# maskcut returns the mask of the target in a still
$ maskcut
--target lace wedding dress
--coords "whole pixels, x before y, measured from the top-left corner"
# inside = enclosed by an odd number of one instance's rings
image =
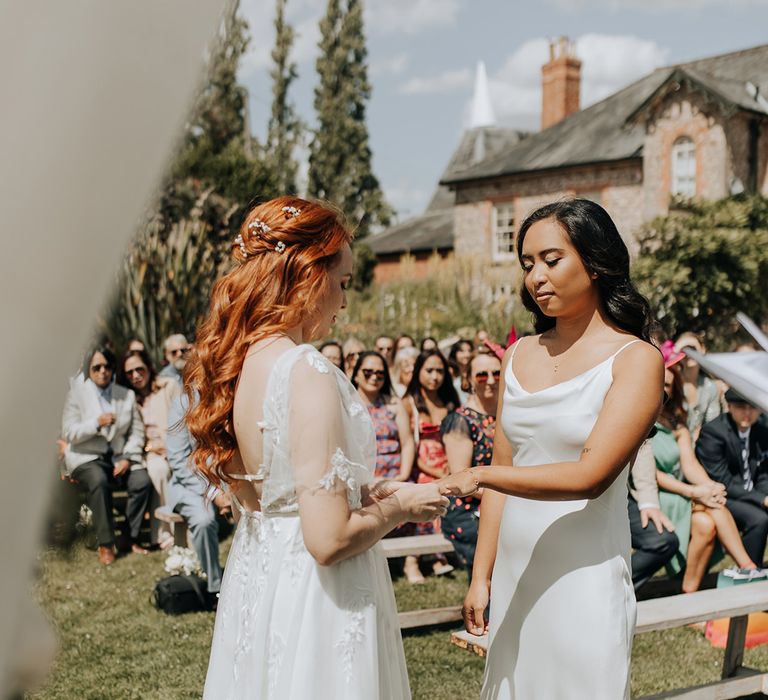
[[[378,546],[332,566],[319,566],[304,546],[296,492],[309,488],[345,490],[350,509],[361,508],[361,487],[371,481],[376,455],[375,433],[367,411],[347,378],[310,345],[300,345],[283,353],[273,367],[266,387],[262,428],[264,436],[263,463],[252,480],[263,480],[261,512],[250,512],[232,498],[241,515],[228,558],[218,607],[204,695],[205,700],[265,699],[300,700],[323,697],[338,700],[394,700],[411,697],[388,565]],[[303,465],[317,460],[317,454],[325,454],[325,474],[304,474]]]

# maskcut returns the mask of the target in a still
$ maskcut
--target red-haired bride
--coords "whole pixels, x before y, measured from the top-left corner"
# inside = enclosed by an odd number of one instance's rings
[[[195,443],[192,459],[196,468],[213,484],[230,488],[240,518],[228,559],[218,607],[204,698],[275,698],[394,699],[411,697],[387,564],[375,543],[402,521],[428,521],[445,512],[447,502],[435,485],[393,484],[371,481],[376,455],[375,433],[369,415],[347,377],[308,343],[326,335],[346,302],[345,291],[352,275],[351,234],[337,211],[324,204],[287,196],[256,206],[247,216],[233,245],[234,268],[214,286],[209,314],[199,330],[185,383],[191,406],[186,420]]]

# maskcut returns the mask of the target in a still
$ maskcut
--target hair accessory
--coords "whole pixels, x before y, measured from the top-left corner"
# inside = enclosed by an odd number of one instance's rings
[[[248,254],[242,237],[239,233],[235,239],[235,243],[240,247],[241,252],[244,257],[248,257]]]
[[[295,207],[291,206],[286,206],[281,209],[286,215],[296,219],[301,213],[301,210]]]
[[[267,233],[271,231],[270,227],[260,219],[254,219],[248,226],[248,230],[258,230],[263,233]]]
[[[286,248],[286,244],[282,241],[278,241],[275,247],[275,249],[278,253],[282,253],[284,252]]]

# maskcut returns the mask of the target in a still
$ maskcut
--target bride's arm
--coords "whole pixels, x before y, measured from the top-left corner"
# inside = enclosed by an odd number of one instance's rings
[[[663,364],[659,352],[650,345],[643,343],[631,346],[616,358],[613,368],[613,381],[594,427],[587,440],[579,460],[528,467],[521,469],[510,466],[478,467],[468,472],[449,477],[440,483],[445,493],[471,492],[473,487],[482,487],[521,497],[542,500],[572,500],[584,498],[597,498],[607,489],[630,460],[647,435],[659,411],[663,389]],[[567,420],[567,416],[563,416],[552,420]]]
[[[445,512],[448,503],[435,484],[405,485],[390,494],[363,507],[350,509],[347,496],[348,488],[355,489],[354,481],[360,477],[346,459],[349,427],[345,425],[344,413],[335,375],[320,373],[307,365],[296,367],[292,373],[289,407],[289,455],[296,485],[301,523],[305,546],[320,565],[331,565],[367,550],[401,522],[408,520],[429,520]]]

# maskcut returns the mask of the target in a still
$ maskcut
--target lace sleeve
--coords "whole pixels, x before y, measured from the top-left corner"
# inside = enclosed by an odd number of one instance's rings
[[[297,497],[309,490],[313,492],[320,490],[346,495],[349,508],[355,509],[360,507],[360,488],[366,480],[367,471],[364,466],[353,461],[357,457],[352,434],[351,417],[345,407],[335,370],[317,353],[308,353],[305,357],[306,361],[299,360],[291,373],[289,391],[287,436],[288,440],[288,457],[293,471]]]

